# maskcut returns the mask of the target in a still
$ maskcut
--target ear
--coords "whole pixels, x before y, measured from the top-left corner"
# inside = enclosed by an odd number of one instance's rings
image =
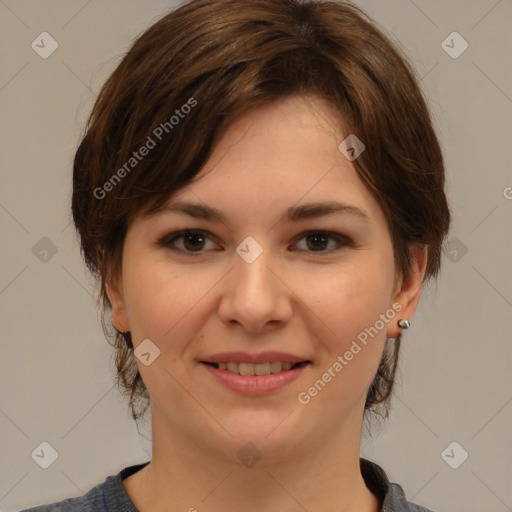
[[[123,296],[122,284],[118,278],[111,278],[106,283],[106,291],[112,307],[111,321],[113,326],[118,330],[122,332],[130,331],[130,329]]]
[[[398,320],[403,319],[411,320],[418,306],[428,258],[428,247],[425,245],[415,244],[410,247],[411,257],[411,267],[409,276],[400,278],[397,284],[397,289],[393,300],[393,304],[399,303],[402,308],[388,325],[386,331],[387,338],[393,338],[397,336],[403,331],[397,324]]]

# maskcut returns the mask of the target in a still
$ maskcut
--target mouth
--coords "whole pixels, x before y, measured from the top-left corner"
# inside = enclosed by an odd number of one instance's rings
[[[240,395],[265,395],[276,393],[295,382],[312,364],[310,360],[294,362],[277,360],[264,362],[252,363],[245,362],[225,361],[200,361],[200,366],[212,377],[214,382]]]
[[[235,362],[217,362],[201,361],[201,363],[211,366],[219,370],[224,371],[243,376],[264,376],[293,370],[311,363],[311,361],[308,360],[300,362],[294,363],[287,361],[272,361],[260,363],[249,363],[243,362],[239,363]]]

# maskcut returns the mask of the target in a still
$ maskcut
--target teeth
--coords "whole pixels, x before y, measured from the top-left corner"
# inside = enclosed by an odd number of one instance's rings
[[[233,373],[239,373],[239,363],[229,362],[227,364],[227,370]]]
[[[273,361],[269,362],[255,364],[249,363],[237,363],[233,362],[223,363],[214,363],[217,368],[222,370],[226,370],[232,373],[248,376],[256,375],[261,376],[280,372],[284,370],[290,370],[294,364],[290,362]]]
[[[276,373],[282,371],[283,367],[283,363],[279,361],[274,361],[270,363],[270,372],[272,373]]]

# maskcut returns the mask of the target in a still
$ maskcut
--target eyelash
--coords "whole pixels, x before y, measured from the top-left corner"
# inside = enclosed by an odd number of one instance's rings
[[[186,229],[181,231],[175,232],[167,235],[158,243],[162,246],[167,248],[172,251],[184,253],[193,256],[198,256],[204,253],[206,251],[190,251],[179,249],[171,246],[176,241],[190,235],[201,235],[211,240],[208,231]],[[304,251],[312,254],[330,254],[338,251],[345,247],[350,247],[354,245],[352,241],[346,236],[336,233],[327,231],[315,230],[311,230],[301,233],[299,240],[314,235],[326,235],[328,239],[335,240],[339,245],[337,248],[329,250],[313,251]]]

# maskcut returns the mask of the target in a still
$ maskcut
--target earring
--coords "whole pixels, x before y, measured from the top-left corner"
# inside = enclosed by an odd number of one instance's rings
[[[410,321],[407,319],[399,319],[397,323],[399,327],[400,327],[403,329],[408,329],[410,326]]]

